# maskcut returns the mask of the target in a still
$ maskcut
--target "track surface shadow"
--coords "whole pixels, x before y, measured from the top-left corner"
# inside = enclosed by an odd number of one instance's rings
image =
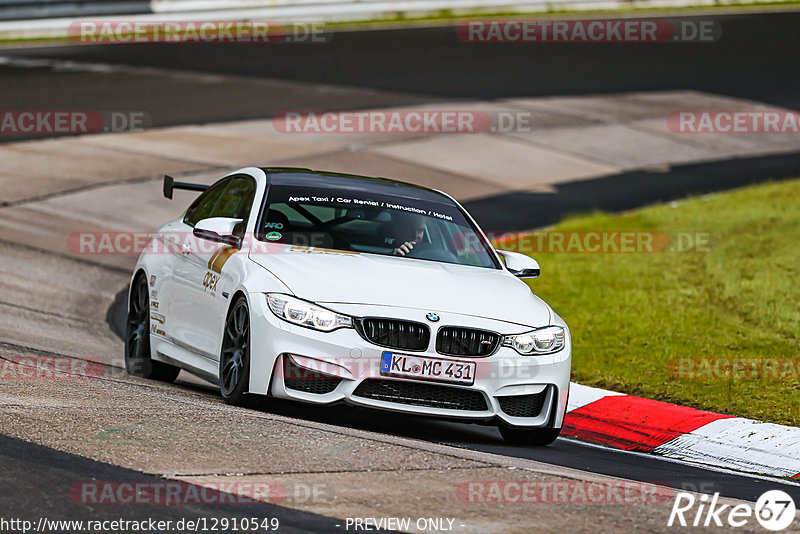
[[[112,303],[109,307],[106,314],[106,321],[110,329],[120,340],[124,341],[126,325],[127,301],[130,286],[126,286],[116,294]]]
[[[3,479],[16,481],[17,491],[5,491],[0,494],[0,510],[13,512],[16,519],[31,521],[35,526],[42,516],[52,520],[89,520],[96,521],[117,520],[140,521],[145,517],[163,521],[170,520],[174,523],[182,519],[193,520],[204,517],[210,525],[214,518],[279,518],[281,532],[293,533],[310,532],[335,532],[340,520],[267,503],[214,504],[218,501],[230,503],[230,496],[210,490],[195,493],[208,500],[200,504],[151,504],[139,503],[113,504],[94,504],[90,496],[116,495],[114,491],[107,493],[90,486],[89,502],[84,502],[81,483],[105,482],[162,485],[164,479],[0,435],[0,462],[3,466]],[[71,532],[76,529],[54,528],[50,531]],[[153,495],[157,495],[156,490],[151,490]],[[144,498],[140,492],[137,498]]]

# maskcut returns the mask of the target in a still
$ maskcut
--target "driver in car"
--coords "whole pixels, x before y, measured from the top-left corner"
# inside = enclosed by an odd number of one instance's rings
[[[400,218],[394,226],[393,231],[395,239],[394,243],[402,243],[393,249],[393,255],[404,256],[409,254],[418,243],[422,242],[425,232],[425,222],[424,217],[417,215],[407,215]]]

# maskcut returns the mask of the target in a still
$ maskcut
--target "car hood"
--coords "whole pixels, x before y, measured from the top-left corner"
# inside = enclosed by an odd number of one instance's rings
[[[306,248],[304,251],[263,254],[251,254],[251,260],[269,271],[286,285],[297,297],[319,303],[368,304],[420,309],[429,312],[448,312],[500,320],[532,327],[547,325],[551,321],[550,309],[543,301],[534,295],[526,284],[505,271],[373,254],[321,252]]]

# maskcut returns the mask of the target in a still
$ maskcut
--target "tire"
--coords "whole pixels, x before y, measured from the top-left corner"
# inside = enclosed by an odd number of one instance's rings
[[[538,446],[545,446],[554,442],[560,434],[561,428],[534,428],[532,429],[500,425],[499,430],[505,441],[510,444]]]
[[[150,343],[150,332],[149,291],[146,277],[141,274],[135,278],[130,290],[125,339],[125,363],[127,372],[131,375],[166,382],[173,382],[180,372],[180,368],[161,362],[151,360]]]
[[[219,377],[220,393],[227,404],[238,406],[245,406],[249,398],[248,394],[250,370],[250,317],[248,304],[244,296],[240,296],[233,304],[228,313],[226,320],[220,357]]]

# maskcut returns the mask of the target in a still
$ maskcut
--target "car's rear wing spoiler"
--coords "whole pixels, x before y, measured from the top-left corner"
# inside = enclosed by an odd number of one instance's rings
[[[165,175],[164,177],[163,192],[165,198],[172,199],[173,197],[173,189],[179,189],[195,191],[203,191],[207,189],[207,185],[175,181],[171,176]]]

